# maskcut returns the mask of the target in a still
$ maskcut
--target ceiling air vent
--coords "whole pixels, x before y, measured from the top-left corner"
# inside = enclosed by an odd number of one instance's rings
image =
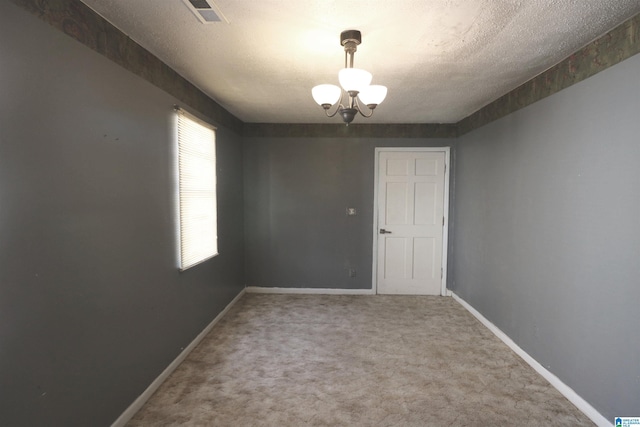
[[[199,20],[204,24],[209,24],[219,22],[224,22],[228,23],[228,21],[213,0],[182,0]]]

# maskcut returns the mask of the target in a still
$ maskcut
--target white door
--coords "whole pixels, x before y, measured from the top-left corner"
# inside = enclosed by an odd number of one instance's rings
[[[445,180],[445,151],[380,151],[379,156],[377,192],[378,196],[377,273],[377,293],[384,294],[441,295],[443,291],[443,247]]]

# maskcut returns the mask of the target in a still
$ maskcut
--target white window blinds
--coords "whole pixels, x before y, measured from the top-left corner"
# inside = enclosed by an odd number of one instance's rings
[[[199,121],[178,108],[177,113],[179,196],[180,268],[184,270],[216,255],[218,251],[217,244],[217,211],[216,188],[216,161],[215,128]]]

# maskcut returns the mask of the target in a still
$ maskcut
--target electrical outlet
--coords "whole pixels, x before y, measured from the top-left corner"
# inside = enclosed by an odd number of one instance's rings
[[[351,278],[355,278],[356,276],[356,269],[354,268],[350,268],[348,271],[349,277]]]
[[[357,211],[356,208],[347,208],[347,215],[350,216],[355,216],[357,215]]]

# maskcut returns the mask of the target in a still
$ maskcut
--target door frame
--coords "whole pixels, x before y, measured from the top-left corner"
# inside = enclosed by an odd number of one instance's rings
[[[377,294],[378,249],[378,239],[379,235],[378,218],[378,188],[380,152],[444,152],[445,156],[444,190],[443,211],[444,219],[442,245],[442,264],[441,295],[446,296],[450,295],[446,287],[447,281],[448,243],[449,211],[449,195],[450,151],[450,147],[375,147],[374,182],[374,202],[373,241],[372,280],[372,289],[374,294]]]

